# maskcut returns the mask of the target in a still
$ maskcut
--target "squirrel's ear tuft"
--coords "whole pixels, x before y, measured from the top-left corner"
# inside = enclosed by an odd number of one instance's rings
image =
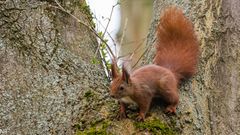
[[[126,82],[126,83],[130,83],[130,75],[126,69],[123,63],[122,70],[122,80]]]
[[[116,78],[117,78],[118,74],[118,70],[116,61],[114,60],[112,60],[111,67],[111,74],[113,79]]]

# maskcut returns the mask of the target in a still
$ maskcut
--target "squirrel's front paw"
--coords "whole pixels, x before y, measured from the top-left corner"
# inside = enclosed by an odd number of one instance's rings
[[[143,113],[139,113],[138,117],[135,119],[139,122],[144,122],[145,119],[145,115]]]
[[[125,112],[120,112],[117,117],[119,120],[125,119],[128,118]]]
[[[140,122],[144,122],[144,118],[143,118],[140,116],[139,115],[136,119],[136,121]]]

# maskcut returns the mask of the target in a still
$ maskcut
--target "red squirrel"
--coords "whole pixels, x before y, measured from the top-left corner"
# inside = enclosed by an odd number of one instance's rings
[[[145,116],[148,111],[153,98],[158,97],[162,99],[167,105],[165,111],[167,113],[176,113],[176,108],[179,102],[179,98],[178,85],[182,79],[186,79],[193,76],[196,72],[197,65],[199,52],[199,47],[192,23],[185,17],[181,9],[174,6],[171,6],[164,10],[162,16],[161,14],[160,22],[157,28],[157,33],[156,54],[152,64],[143,66],[137,69],[130,74],[123,65],[122,71],[122,75],[118,73],[116,62],[113,60],[111,67],[112,75],[113,79],[110,88],[110,96],[120,101],[120,118],[126,118],[126,106],[133,103],[138,105],[139,109],[139,114],[137,118],[138,121],[144,121]]]

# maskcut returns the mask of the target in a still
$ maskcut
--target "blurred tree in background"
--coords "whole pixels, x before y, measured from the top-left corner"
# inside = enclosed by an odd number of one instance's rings
[[[119,43],[120,43],[122,39],[122,43],[118,45],[120,45],[120,50],[119,56],[128,56],[124,59],[128,59],[131,54],[129,53],[134,53],[133,57],[130,63],[132,66],[136,64],[140,57],[143,53],[145,49],[146,42],[147,36],[151,21],[152,15],[152,7],[153,1],[151,0],[120,0],[121,20],[121,24],[120,29],[118,35],[118,39]]]

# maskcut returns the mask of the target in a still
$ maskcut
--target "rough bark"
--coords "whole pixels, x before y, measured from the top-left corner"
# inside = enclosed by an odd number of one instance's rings
[[[86,117],[90,122],[99,121],[105,117],[101,112],[101,106],[95,107],[104,104],[107,91],[107,79],[105,78],[104,71],[101,66],[92,64],[91,60],[94,56],[97,46],[97,42],[95,36],[84,26],[79,23],[69,15],[63,12],[59,9],[54,1],[44,1],[32,0],[30,1],[9,0],[0,2],[0,96],[0,135],[21,134],[39,134],[43,135],[52,134],[73,134],[76,126],[82,121],[86,121]],[[89,14],[84,5],[84,1],[75,0],[73,1],[60,2],[66,9],[86,23],[89,23],[88,14]],[[93,96],[98,100],[92,101]]]

